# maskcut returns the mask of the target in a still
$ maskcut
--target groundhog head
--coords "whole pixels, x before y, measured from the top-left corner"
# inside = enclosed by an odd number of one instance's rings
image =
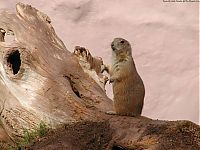
[[[130,53],[131,55],[131,47],[130,43],[126,40],[122,38],[115,38],[111,44],[111,47],[114,53],[119,54],[124,53],[129,55]]]

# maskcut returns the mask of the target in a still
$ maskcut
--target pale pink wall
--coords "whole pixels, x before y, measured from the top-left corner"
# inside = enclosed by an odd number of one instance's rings
[[[127,39],[131,42],[133,49],[133,56],[135,60],[137,68],[145,84],[146,90],[146,94],[143,115],[158,119],[165,119],[170,120],[185,119],[198,122],[199,118],[199,108],[198,87],[199,83],[198,66],[199,54],[198,56],[199,33],[198,29],[199,9],[198,3],[165,3],[161,0],[73,0],[53,0],[49,1],[41,0],[21,0],[21,2],[31,4],[47,14],[51,17],[54,26],[57,33],[65,43],[69,50],[73,51],[74,46],[79,45],[84,46],[91,50],[92,54],[100,56],[109,64],[111,54],[110,43],[114,37],[123,37]],[[13,9],[17,0],[0,0],[0,8]],[[110,87],[107,94],[112,97]]]

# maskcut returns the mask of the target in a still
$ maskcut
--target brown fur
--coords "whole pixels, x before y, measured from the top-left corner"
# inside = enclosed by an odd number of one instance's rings
[[[135,66],[132,56],[132,50],[130,45],[129,42],[124,39],[120,38],[115,38],[111,45],[113,51],[112,58],[112,64],[110,72],[110,83],[111,81],[113,86],[114,102],[114,106],[117,114],[121,115],[136,116],[140,115],[142,113],[145,91],[143,82],[138,73]]]

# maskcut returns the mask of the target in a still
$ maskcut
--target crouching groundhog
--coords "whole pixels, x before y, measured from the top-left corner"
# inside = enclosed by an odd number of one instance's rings
[[[115,112],[108,112],[108,114],[114,114],[132,116],[136,116],[141,115],[142,111],[145,93],[145,90],[143,82],[138,73],[135,66],[132,56],[132,51],[130,43],[126,40],[121,38],[115,38],[113,42],[111,43],[112,53],[112,65],[109,69],[107,66],[104,70],[106,70],[110,75],[110,83],[112,83],[113,88],[114,102]]]

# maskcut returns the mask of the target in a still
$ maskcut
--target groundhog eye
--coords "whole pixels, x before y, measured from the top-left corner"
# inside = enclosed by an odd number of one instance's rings
[[[122,44],[126,41],[121,40],[123,41],[120,41],[121,45]]]

